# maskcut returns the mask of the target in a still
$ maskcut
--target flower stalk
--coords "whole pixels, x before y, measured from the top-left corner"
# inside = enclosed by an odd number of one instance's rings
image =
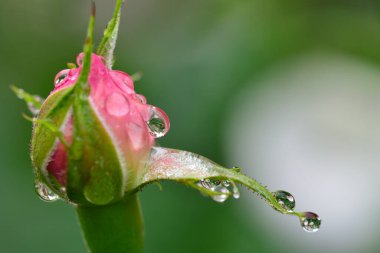
[[[76,207],[78,217],[86,244],[90,252],[95,253],[102,253],[106,252],[115,253],[143,253],[143,239],[144,235],[143,226],[143,221],[138,194],[132,194],[127,196],[119,202],[110,205],[102,206],[80,206]]]

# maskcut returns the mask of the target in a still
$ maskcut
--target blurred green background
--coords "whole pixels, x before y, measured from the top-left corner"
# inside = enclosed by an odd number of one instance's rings
[[[163,146],[193,151],[227,166],[239,165],[254,169],[246,172],[274,189],[285,187],[296,196],[302,208],[318,212],[324,218],[321,231],[315,234],[304,233],[295,219],[277,214],[256,197],[244,190],[240,200],[218,204],[191,189],[166,182],[161,192],[156,186],[148,186],[141,194],[146,230],[146,252],[220,253],[245,252],[379,252],[379,205],[377,201],[379,166],[380,120],[377,110],[380,100],[380,1],[298,0],[192,0],[187,1],[161,0],[125,0],[114,68],[130,73],[143,70],[143,79],[136,84],[136,90],[146,96],[149,103],[164,109],[170,117],[172,126],[168,135],[158,142]],[[33,178],[28,148],[32,125],[20,116],[27,108],[9,91],[9,84],[15,84],[32,93],[46,97],[52,88],[55,74],[65,67],[66,62],[73,62],[82,48],[89,12],[89,1],[59,0],[1,0],[0,5],[0,163],[0,252],[56,252],[85,252],[74,209],[62,202],[46,203],[39,200],[33,191]],[[96,37],[98,42],[113,10],[113,1],[97,0]],[[304,148],[298,142],[284,141],[284,135],[290,128],[293,132],[289,139],[303,137],[313,149]],[[318,114],[324,121],[315,121],[315,108],[323,110]],[[297,150],[294,160],[285,150]],[[293,177],[287,177],[288,170],[297,167]],[[286,114],[300,108],[304,110],[301,114]],[[298,127],[307,121],[311,122],[306,130]],[[297,177],[306,166],[313,169]],[[351,158],[364,153],[352,163]],[[276,149],[276,144],[281,144],[282,149]],[[323,138],[317,138],[323,129]],[[341,159],[337,166],[335,157]]]

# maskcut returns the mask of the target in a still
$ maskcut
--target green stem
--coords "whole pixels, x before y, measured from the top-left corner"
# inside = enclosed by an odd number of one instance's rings
[[[76,208],[78,216],[83,233],[89,252],[94,253],[143,253],[143,223],[140,203],[137,194],[127,195],[123,200],[111,205],[101,206],[79,206]]]

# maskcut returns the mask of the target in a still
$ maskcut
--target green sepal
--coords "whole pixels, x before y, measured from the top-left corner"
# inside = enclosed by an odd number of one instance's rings
[[[62,133],[58,133],[59,129],[61,129],[63,125],[68,118],[73,101],[73,87],[69,87],[54,92],[46,99],[42,106],[37,118],[34,120],[34,124],[31,143],[31,158],[35,169],[41,174],[48,178],[47,183],[55,192],[59,191],[59,187],[54,182],[51,175],[46,170],[47,163],[51,156],[57,141],[57,137],[60,138],[57,134],[62,137]]]
[[[135,73],[130,76],[133,82],[137,82],[141,80],[143,76],[143,72],[139,71]]]
[[[97,115],[92,106],[89,99],[90,91],[90,86],[88,82],[88,78],[91,67],[92,46],[94,22],[95,8],[94,3],[92,6],[92,14],[90,19],[86,41],[84,47],[84,54],[81,73],[75,85],[73,108],[73,133],[72,144],[69,150],[69,165],[67,177],[67,195],[70,200],[81,205],[86,204],[105,205],[117,200],[121,199],[124,194],[123,182],[124,178],[121,162],[116,150],[115,145],[106,130],[102,122]]]
[[[211,197],[214,197],[218,195],[234,195],[230,192],[218,192],[205,188],[200,185],[200,180],[210,179],[216,181],[228,180],[231,184],[241,184],[256,193],[272,207],[281,213],[302,217],[304,213],[291,211],[285,209],[279,204],[271,191],[255,180],[241,173],[239,168],[235,168],[229,169],[219,165],[212,161],[204,157],[190,152],[178,150],[159,147],[154,147],[151,152],[150,158],[146,165],[146,171],[144,175],[140,180],[141,183],[139,188],[143,187],[144,185],[163,180],[169,180],[178,182],[194,188]]]
[[[67,66],[69,69],[73,69],[77,68],[76,64],[74,63],[69,62],[68,61]]]
[[[49,119],[32,118],[28,116],[25,114],[23,114],[23,117],[33,123],[38,123],[42,125],[46,126],[46,128],[50,130],[59,140],[65,147],[67,150],[69,147],[69,146],[61,130]]]
[[[113,142],[90,104],[89,100],[76,96],[73,109],[74,124],[73,133],[73,140],[69,155],[69,163],[67,191],[68,197],[76,203],[84,203],[88,202],[97,205],[104,205],[121,198],[124,194],[123,187],[123,174],[120,159],[117,153]]]
[[[122,7],[123,0],[117,0],[116,2],[116,6],[114,11],[112,19],[109,22],[106,29],[105,29],[103,37],[99,45],[97,50],[97,54],[103,56],[105,60],[105,65],[110,69],[111,69],[114,62],[114,51],[116,44],[120,19],[121,5]]]
[[[40,96],[36,95],[33,95],[26,92],[24,90],[13,85],[10,86],[10,87],[13,92],[15,93],[18,98],[24,100],[27,104],[29,108],[32,107],[37,111],[41,108],[43,101],[43,100]],[[31,111],[33,114],[37,114],[35,112]]]

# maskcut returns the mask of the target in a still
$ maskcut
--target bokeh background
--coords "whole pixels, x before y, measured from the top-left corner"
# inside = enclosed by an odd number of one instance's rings
[[[146,252],[219,253],[244,252],[330,252],[367,253],[380,251],[379,211],[380,121],[380,2],[367,0],[308,0],[187,0],[126,0],[116,53],[116,68],[131,73],[143,70],[144,78],[135,85],[137,91],[146,95],[149,102],[164,109],[171,119],[172,127],[168,135],[160,141],[160,145],[192,151],[201,154],[229,167],[236,165],[243,167],[245,172],[274,190],[283,189],[292,192],[297,201],[297,209],[316,211],[323,219],[321,231],[314,234],[303,232],[296,218],[280,215],[251,193],[242,189],[242,199],[219,204],[191,189],[172,183],[164,183],[162,192],[155,186],[148,186],[141,194],[146,227]],[[27,110],[23,102],[16,99],[9,89],[9,84],[16,84],[30,92],[46,97],[52,88],[55,74],[65,67],[65,62],[73,62],[82,48],[89,12],[89,1],[61,0],[1,0],[0,8],[0,253],[37,252],[42,253],[85,252],[74,209],[62,202],[46,203],[39,200],[33,191],[33,176],[28,152],[31,124],[20,117]],[[113,10],[113,0],[97,0],[97,42]]]

